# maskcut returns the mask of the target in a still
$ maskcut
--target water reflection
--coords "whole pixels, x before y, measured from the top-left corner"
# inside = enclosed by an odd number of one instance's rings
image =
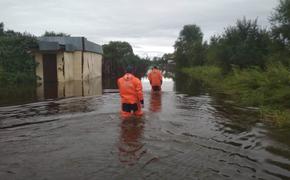
[[[133,118],[122,121],[120,134],[118,152],[119,150],[119,161],[123,164],[127,166],[131,166],[135,165],[144,153],[143,147],[143,143],[141,142],[142,134],[143,136],[144,122],[140,119]]]
[[[56,166],[60,172],[50,174],[57,179],[93,179],[98,176],[102,179],[195,179],[247,179],[290,179],[290,158],[289,129],[273,129],[266,126],[250,111],[226,102],[227,96],[218,96],[209,89],[201,89],[197,83],[185,77],[176,77],[180,80],[175,82],[178,93],[172,90],[173,82],[165,79],[161,94],[151,94],[150,85],[146,78],[143,79],[145,102],[149,102],[144,111],[149,111],[141,120],[137,120],[133,118],[120,122],[120,127],[116,124],[119,108],[119,93],[106,93],[102,96],[53,99],[40,102],[0,108],[0,141],[1,175],[2,179],[40,179],[49,175],[45,172],[53,172]],[[64,91],[71,87],[70,92],[79,93],[86,90],[76,91],[70,86],[65,86]],[[18,162],[30,162],[22,164]]]
[[[40,99],[51,99],[58,98],[71,97],[84,96],[88,96],[101,95],[102,93],[102,82],[101,78],[95,78],[97,79],[93,79],[86,81],[73,81],[58,83],[48,83],[40,84],[37,88],[37,98]]]
[[[175,91],[193,96],[204,94],[205,87],[204,89],[202,82],[200,81],[195,80],[186,75],[182,73],[176,73],[174,81],[175,83]]]
[[[150,102],[150,108],[149,108],[151,112],[160,112],[162,107],[161,99],[162,95],[160,91],[151,91]]]
[[[11,86],[1,86],[0,89],[0,106],[3,106],[17,104],[23,104],[35,101],[36,99],[35,95],[36,91],[36,85],[33,83],[29,83],[31,84],[22,84]]]

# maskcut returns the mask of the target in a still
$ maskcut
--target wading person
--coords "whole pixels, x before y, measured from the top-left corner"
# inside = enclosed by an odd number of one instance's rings
[[[161,89],[162,81],[162,77],[163,79],[161,71],[155,66],[154,66],[150,72],[148,74],[148,78],[150,82],[151,87],[153,91],[160,91]]]
[[[124,76],[118,79],[118,82],[117,82],[120,94],[121,100],[121,116],[124,117],[130,117],[131,115],[142,116],[143,114],[142,109],[140,109],[144,107],[143,93],[142,90],[142,85],[140,80],[131,73],[133,73],[133,69],[130,65],[126,68],[126,72]]]

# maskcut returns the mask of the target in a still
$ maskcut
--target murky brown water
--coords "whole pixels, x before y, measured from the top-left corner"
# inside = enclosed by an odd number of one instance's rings
[[[9,95],[0,108],[0,179],[102,179],[290,179],[290,129],[279,129],[267,126],[260,122],[255,112],[228,104],[222,99],[210,93],[199,85],[181,81],[175,84],[168,78],[164,83],[162,94],[151,94],[148,81],[143,80],[145,99],[145,116],[141,119],[133,119],[123,122],[119,119],[119,95],[114,90],[106,89],[103,94],[99,93],[93,87],[93,93],[84,94],[85,90],[75,90],[79,95],[68,94],[75,86],[55,91],[58,95],[45,100],[45,96],[39,97],[31,95],[26,101],[20,98],[12,98],[9,103]],[[21,105],[2,106],[15,103]]]

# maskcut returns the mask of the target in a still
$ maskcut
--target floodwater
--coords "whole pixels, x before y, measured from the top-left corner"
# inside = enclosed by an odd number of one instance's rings
[[[255,110],[237,107],[228,102],[224,97],[211,92],[198,83],[190,83],[180,79],[175,83],[170,79],[165,79],[162,93],[151,93],[148,80],[143,79],[145,101],[144,116],[140,119],[132,118],[126,121],[122,121],[119,116],[119,94],[113,89],[100,90],[101,83],[88,87],[85,83],[69,85],[60,85],[49,90],[45,87],[38,87],[34,92],[28,93],[27,98],[14,96],[10,99],[8,94],[6,100],[1,99],[0,116],[0,179],[27,179],[31,180],[80,179],[135,179],[269,179],[290,179],[290,130],[274,128],[261,122]]]

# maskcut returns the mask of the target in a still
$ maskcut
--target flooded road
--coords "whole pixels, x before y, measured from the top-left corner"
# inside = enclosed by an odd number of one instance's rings
[[[90,96],[80,96],[67,98],[49,99],[18,105],[0,107],[0,179],[89,179],[221,179],[290,179],[290,130],[271,127],[260,122],[257,114],[251,110],[233,106],[219,97],[214,95],[199,85],[180,81],[176,84],[170,79],[165,79],[162,93],[151,93],[148,80],[143,79],[145,102],[145,116],[140,119],[132,119],[123,122],[119,116],[119,95],[115,90],[105,89],[103,94],[87,94]]]

